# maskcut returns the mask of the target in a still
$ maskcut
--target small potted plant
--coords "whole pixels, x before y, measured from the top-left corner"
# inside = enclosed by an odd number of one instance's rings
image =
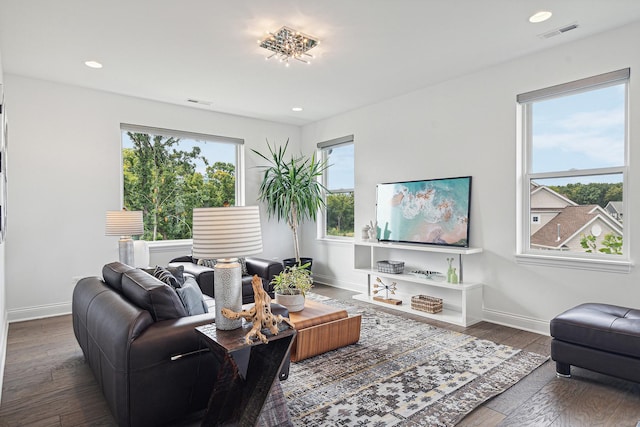
[[[296,312],[304,309],[305,296],[306,292],[310,290],[313,284],[313,280],[309,268],[308,264],[299,265],[286,266],[282,272],[274,277],[270,283],[274,285],[275,295],[275,302],[284,306],[291,312]]]

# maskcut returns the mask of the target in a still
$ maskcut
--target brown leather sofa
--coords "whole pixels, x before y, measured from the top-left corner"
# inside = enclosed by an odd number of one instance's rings
[[[557,376],[566,377],[571,376],[571,365],[640,383],[640,310],[606,304],[592,303],[584,303],[557,315],[550,323],[551,340],[551,357],[556,363]]]
[[[214,300],[206,295],[204,299],[210,309],[209,313],[189,316],[175,290],[144,271],[115,262],[103,266],[103,278],[91,277],[81,279],[73,290],[72,311],[74,333],[118,425],[128,427],[169,425],[188,414],[206,408],[217,373],[219,364],[198,336],[194,328],[214,321]],[[288,316],[285,308],[274,304],[271,309],[276,313]],[[287,378],[289,363],[282,367],[280,379]],[[239,360],[240,370],[247,361]]]
[[[273,298],[274,294],[273,285],[270,284],[274,276],[283,271],[283,264],[279,261],[275,261],[254,257],[248,257],[245,259],[248,275],[242,276],[242,286],[243,304],[254,303],[251,280],[253,275],[257,274],[262,280],[265,291]],[[202,291],[206,295],[214,297],[214,272],[213,268],[202,266],[197,264],[198,260],[190,256],[183,256],[171,260],[168,266],[173,267],[184,266],[184,272],[194,276]]]

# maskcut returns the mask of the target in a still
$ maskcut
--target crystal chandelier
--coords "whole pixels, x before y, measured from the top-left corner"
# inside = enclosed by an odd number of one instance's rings
[[[276,58],[288,67],[291,59],[294,59],[310,65],[310,59],[314,56],[306,52],[319,44],[319,40],[311,36],[304,34],[285,26],[284,26],[274,33],[269,32],[267,37],[259,41],[259,46],[273,52],[266,59]]]

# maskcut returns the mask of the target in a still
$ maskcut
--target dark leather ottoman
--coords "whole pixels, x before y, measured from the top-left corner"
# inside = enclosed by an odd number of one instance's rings
[[[571,365],[580,367],[632,381],[640,382],[640,310],[605,304],[591,303],[585,303],[563,312],[550,321],[550,333],[553,338],[551,344],[551,357],[556,363],[556,371],[558,376],[570,376]]]

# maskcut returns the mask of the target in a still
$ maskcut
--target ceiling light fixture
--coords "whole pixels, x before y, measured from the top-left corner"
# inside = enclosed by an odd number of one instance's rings
[[[292,107],[292,111],[296,112],[300,112],[303,111],[303,108],[301,107]]]
[[[100,62],[89,60],[91,61],[85,61],[85,65],[88,67],[96,69],[102,68],[103,66]]]
[[[284,62],[285,66],[289,66],[289,60],[294,59],[307,64],[311,64],[309,58],[313,58],[313,55],[306,53],[320,43],[317,38],[304,34],[285,26],[284,26],[274,33],[268,32],[267,37],[258,41],[259,46],[272,52],[266,59],[277,58],[280,62]]]
[[[529,21],[529,22],[534,23],[538,23],[543,22],[547,20],[552,16],[552,12],[548,11],[540,11],[530,16]]]

